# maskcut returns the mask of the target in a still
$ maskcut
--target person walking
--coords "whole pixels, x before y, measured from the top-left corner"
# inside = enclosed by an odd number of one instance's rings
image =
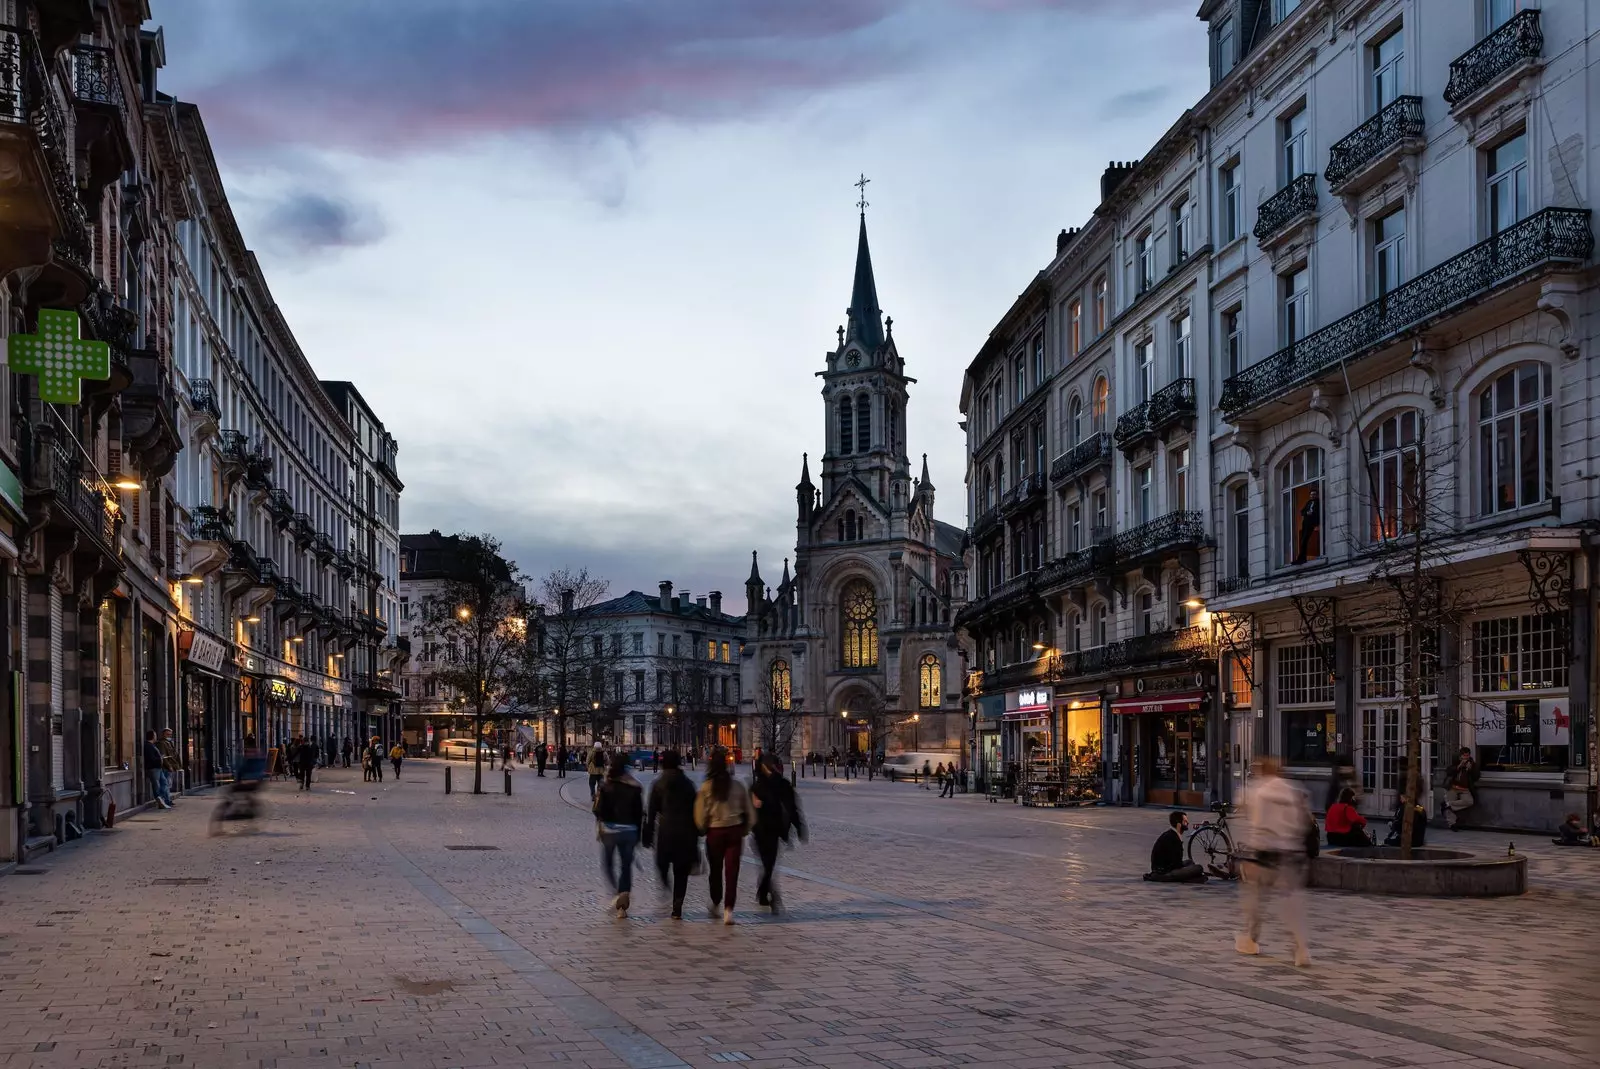
[[[398,742],[391,748],[388,755],[391,762],[394,774],[395,780],[399,780],[400,772],[402,763],[405,753],[403,746]]]
[[[381,740],[379,736],[373,734],[370,738],[367,750],[367,755],[370,760],[374,781],[383,782],[383,752],[381,746]]]
[[[669,749],[660,757],[661,772],[652,785],[649,794],[644,841],[654,847],[657,871],[662,885],[667,886],[670,869],[672,902],[670,918],[680,921],[689,880],[698,857],[698,833],[696,823],[696,787],[682,770],[679,755]]]
[[[596,741],[592,746],[586,765],[592,804],[596,796],[601,782],[607,770],[606,754],[600,742]]]
[[[160,809],[173,809],[165,777],[162,754],[157,743],[157,733],[152,730],[147,732],[142,749],[142,756],[146,778],[154,801]]]
[[[922,789],[927,790],[931,789],[931,781],[933,777],[933,770],[930,762],[925,760],[921,770],[922,785]]]
[[[789,843],[792,830],[803,843],[808,835],[794,788],[784,775],[780,760],[769,753],[758,759],[751,786],[752,804],[755,816],[753,833],[761,863],[761,874],[757,890],[757,904],[769,907],[774,915],[782,909],[774,873],[780,843]]]
[[[534,746],[534,758],[538,777],[544,777],[548,756],[548,748],[546,744],[541,743]]]
[[[353,746],[351,739],[347,735],[342,741],[341,747],[342,763],[344,768],[350,768],[352,764]]]
[[[724,925],[733,925],[743,839],[754,821],[754,813],[746,787],[732,777],[727,750],[716,746],[708,759],[706,777],[697,794],[695,804],[696,827],[706,836],[706,844],[712,917],[721,906]]]
[[[1462,747],[1455,763],[1451,766],[1446,778],[1445,816],[1448,829],[1452,831],[1459,830],[1460,814],[1475,805],[1475,792],[1478,782],[1480,770],[1470,748]]]
[[[957,781],[957,770],[953,761],[946,769],[940,794],[940,798],[954,798]]]
[[[299,789],[307,791],[311,789],[313,772],[317,758],[317,753],[315,745],[309,738],[302,738],[294,749],[294,764],[299,785]]]
[[[570,757],[569,750],[564,742],[557,748],[557,778],[565,778]]]
[[[169,807],[171,803],[173,785],[180,782],[181,764],[172,728],[163,728],[157,745],[162,755],[162,768],[165,775],[166,795]]]
[[[641,837],[644,820],[643,789],[629,773],[627,756],[619,752],[612,757],[592,804],[593,812],[599,824],[599,834],[603,847],[603,870],[607,885],[616,893],[611,906],[619,919],[626,918],[629,909],[635,851]],[[620,872],[614,872],[614,866],[620,859]]]
[[[1243,839],[1248,859],[1241,868],[1245,884],[1245,930],[1236,937],[1236,952],[1246,955],[1259,955],[1259,940],[1265,904],[1276,893],[1281,899],[1283,919],[1294,944],[1294,965],[1301,968],[1311,965],[1302,892],[1306,882],[1308,865],[1307,842],[1315,826],[1306,792],[1297,784],[1281,776],[1276,758],[1262,755],[1255,762]]]

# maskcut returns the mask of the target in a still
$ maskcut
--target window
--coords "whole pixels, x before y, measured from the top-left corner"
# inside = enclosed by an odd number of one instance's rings
[[[1094,386],[1093,401],[1091,412],[1093,431],[1098,434],[1107,431],[1107,422],[1109,399],[1109,384],[1107,379],[1102,376],[1096,379]]]
[[[856,407],[857,441],[856,452],[864,454],[871,449],[871,400],[865,393],[856,398]]]
[[[780,659],[774,661],[769,670],[769,681],[771,705],[773,709],[783,711],[791,710],[792,704],[791,670],[787,661]]]
[[[1286,346],[1294,344],[1304,338],[1309,331],[1309,268],[1302,267],[1280,276],[1282,344]]]
[[[1236,28],[1234,19],[1230,16],[1220,20],[1217,24],[1214,32],[1215,68],[1217,78],[1231,70],[1237,62]]]
[[[1284,711],[1285,759],[1287,763],[1298,765],[1326,766],[1337,750],[1336,715],[1331,709],[1299,709]]]
[[[1370,53],[1373,72],[1373,110],[1376,114],[1404,93],[1403,49],[1403,39],[1401,30],[1398,28],[1371,46]]]
[[[1399,643],[1396,633],[1361,635],[1358,646],[1358,666],[1359,694],[1361,699],[1382,699],[1400,696]]]
[[[1409,410],[1387,418],[1368,434],[1367,455],[1371,501],[1370,536],[1372,541],[1380,542],[1415,533],[1425,516],[1422,510],[1418,449],[1423,423],[1419,412]]]
[[[620,633],[616,633],[611,636],[611,655],[619,658],[622,654],[622,637]]]
[[[1221,191],[1220,216],[1219,222],[1222,233],[1222,240],[1225,245],[1242,236],[1242,194],[1241,179],[1238,162],[1232,162],[1222,167],[1219,172],[1219,187]]]
[[[1046,435],[1043,422],[1035,422],[1031,428],[1031,439],[1033,455],[1033,468],[1035,475],[1042,476],[1046,473]]]
[[[1551,699],[1523,699],[1503,702],[1504,711],[1493,708],[1478,713],[1476,737],[1480,767],[1484,770],[1534,772],[1561,772],[1567,769],[1574,729],[1574,720],[1582,724],[1582,719],[1573,717],[1565,697]]]
[[[876,667],[878,663],[878,650],[875,595],[869,583],[860,579],[851,581],[844,589],[841,609],[843,620],[843,664],[845,668],[865,668]]]
[[[730,644],[722,641],[720,650],[721,654],[720,659],[722,663],[730,663]]]
[[[1035,389],[1044,383],[1046,378],[1044,338],[1042,334],[1037,336],[1033,339],[1032,354],[1032,381]]]
[[[1018,404],[1028,394],[1027,368],[1023,359],[1019,356],[1013,363],[1013,369],[1015,393],[1015,397]]]
[[[665,634],[658,634],[658,656],[664,656],[666,652],[665,646],[666,638]]]
[[[1280,120],[1282,184],[1287,185],[1291,180],[1308,171],[1309,147],[1306,110],[1303,103],[1296,110]]]
[[[1106,645],[1108,640],[1108,624],[1107,609],[1105,603],[1096,603],[1091,610],[1091,638],[1094,647],[1102,647]]]
[[[717,642],[714,640],[707,640],[707,653],[706,660],[713,662],[716,660],[717,652]]]
[[[850,397],[840,398],[838,409],[839,433],[839,451],[841,455],[847,455],[851,453],[854,439],[853,428],[853,404]]]
[[[1237,579],[1248,579],[1250,574],[1250,540],[1249,488],[1247,483],[1239,482],[1228,488],[1227,495],[1230,523],[1230,553],[1229,560],[1231,577]]]
[[[1330,703],[1334,701],[1334,683],[1322,649],[1311,645],[1297,645],[1277,647],[1277,696],[1279,706]]]
[[[1281,22],[1299,6],[1300,0],[1273,0],[1274,24]]]
[[[1148,522],[1153,518],[1152,485],[1152,473],[1150,464],[1145,464],[1134,470],[1134,522],[1139,525]]]
[[[1093,536],[1096,542],[1111,537],[1108,496],[1104,489],[1099,489],[1092,494],[1092,502],[1094,509],[1094,527]]]
[[[1139,635],[1144,636],[1155,633],[1155,600],[1153,591],[1145,590],[1137,597],[1138,613],[1136,623]]]
[[[1311,447],[1296,452],[1279,466],[1280,506],[1279,536],[1283,564],[1297,565],[1323,557],[1324,551],[1321,528],[1323,455],[1321,448]]]
[[[1236,707],[1248,707],[1253,702],[1252,666],[1252,658],[1230,652],[1224,655],[1222,679],[1229,704]]]
[[[1487,23],[1486,32],[1490,33],[1502,26],[1518,13],[1532,6],[1529,0],[1488,0],[1486,8]]]
[[[1156,278],[1155,249],[1155,238],[1151,231],[1147,230],[1136,239],[1135,294],[1142,294],[1153,286]]]
[[[1373,251],[1372,298],[1381,298],[1399,286],[1405,279],[1404,265],[1406,238],[1406,222],[1403,208],[1399,208],[1371,223]]]
[[[938,658],[931,653],[923,656],[919,662],[919,707],[925,709],[938,709],[942,703],[942,668]]]
[[[1527,363],[1505,371],[1483,389],[1478,398],[1478,476],[1480,484],[1480,511],[1485,516],[1548,501],[1553,483],[1553,412],[1550,369],[1543,364]]]
[[[1177,628],[1186,628],[1190,626],[1191,606],[1187,604],[1192,599],[1192,591],[1188,580],[1180,579],[1174,583],[1170,595],[1171,615],[1172,627]]]
[[[1472,667],[1473,690],[1478,693],[1496,693],[1535,690],[1565,690],[1568,685],[1568,662],[1560,622],[1553,614],[1536,614],[1474,621],[1472,627]]]
[[[856,541],[859,537],[859,533],[856,514],[853,509],[846,511],[840,522],[840,541]]]
[[[1153,341],[1148,338],[1135,344],[1135,381],[1138,402],[1148,401],[1155,389],[1153,358],[1154,354]]]
[[[633,633],[632,638],[632,651],[634,655],[642,655],[644,646],[644,637],[643,633]]]
[[[1067,507],[1067,552],[1075,552],[1083,548],[1082,533],[1082,510],[1080,504],[1075,502]]]
[[[633,699],[635,703],[643,703],[646,699],[646,692],[645,671],[641,669],[633,671],[633,690],[634,694]]]
[[[1068,412],[1068,428],[1069,444],[1075,445],[1083,440],[1083,406],[1080,398],[1075,393],[1069,401]]]
[[[1190,507],[1190,471],[1191,449],[1189,445],[1183,445],[1169,452],[1168,456],[1171,470],[1171,511],[1187,511]]]
[[[1068,312],[1068,355],[1074,355],[1082,348],[1082,311],[1080,302],[1075,300],[1069,303]]]
[[[1192,354],[1192,317],[1187,312],[1172,321],[1173,379],[1193,379]]]
[[[1181,264],[1193,251],[1191,228],[1192,218],[1192,204],[1186,196],[1173,207],[1171,213],[1170,237],[1173,267]]]
[[[676,635],[673,635],[671,641],[672,651],[672,655],[675,659],[680,656],[680,636]]]
[[[668,673],[664,671],[658,671],[657,676],[656,698],[658,702],[663,702],[667,700],[669,691],[668,686]]]
[[[1490,235],[1498,234],[1525,218],[1528,212],[1528,172],[1525,134],[1519,134],[1488,151],[1487,168],[1489,175],[1487,182],[1488,223]]]
[[[1224,365],[1226,377],[1231,377],[1240,374],[1244,368],[1242,309],[1235,307],[1224,312],[1221,319],[1223,341]]]
[[[1108,310],[1107,306],[1108,296],[1108,281],[1105,276],[1101,276],[1094,282],[1094,326],[1097,336],[1105,331],[1108,324]]]

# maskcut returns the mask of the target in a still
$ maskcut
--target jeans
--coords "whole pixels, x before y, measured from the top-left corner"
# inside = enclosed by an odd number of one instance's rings
[[[724,903],[729,911],[735,907],[744,833],[743,826],[715,827],[710,829],[706,839],[710,899],[713,908]]]
[[[598,787],[603,778],[601,774],[589,773],[589,789],[592,803],[596,799]]]
[[[1258,941],[1267,904],[1275,894],[1280,898],[1282,918],[1296,948],[1305,952],[1307,945],[1306,920],[1303,898],[1303,889],[1306,883],[1308,860],[1304,854],[1282,853],[1271,858],[1271,864],[1248,863],[1244,866],[1245,914],[1246,933],[1251,941]]]
[[[623,831],[605,831],[603,841],[603,870],[608,887],[619,893],[631,893],[632,875],[635,851],[639,840],[638,829],[630,828]],[[615,872],[615,860],[620,854],[621,874]]]
[[[397,781],[399,777],[402,761],[400,758],[394,758],[390,760],[393,767],[394,776]]]
[[[956,777],[952,774],[946,778],[945,782],[939,797],[953,797],[956,785]]]
[[[146,773],[151,795],[156,801],[164,805],[170,805],[170,795],[165,778],[166,774],[164,770],[158,769],[149,769]]]

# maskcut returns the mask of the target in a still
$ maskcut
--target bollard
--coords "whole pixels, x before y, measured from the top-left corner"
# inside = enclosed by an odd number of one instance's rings
[[[452,790],[452,769],[447,765],[445,769],[444,789],[446,794],[450,794]]]
[[[508,796],[512,795],[512,777],[509,769],[504,769],[504,794]]]
[[[791,765],[791,786],[796,786],[798,774],[795,768]]]

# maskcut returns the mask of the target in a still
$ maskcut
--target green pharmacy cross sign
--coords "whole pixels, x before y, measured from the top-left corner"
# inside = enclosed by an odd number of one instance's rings
[[[40,309],[36,335],[14,334],[7,339],[8,362],[13,371],[38,376],[40,400],[53,403],[76,404],[81,400],[81,379],[106,380],[110,378],[110,351],[108,343],[79,338],[79,316],[74,312],[55,309]]]

